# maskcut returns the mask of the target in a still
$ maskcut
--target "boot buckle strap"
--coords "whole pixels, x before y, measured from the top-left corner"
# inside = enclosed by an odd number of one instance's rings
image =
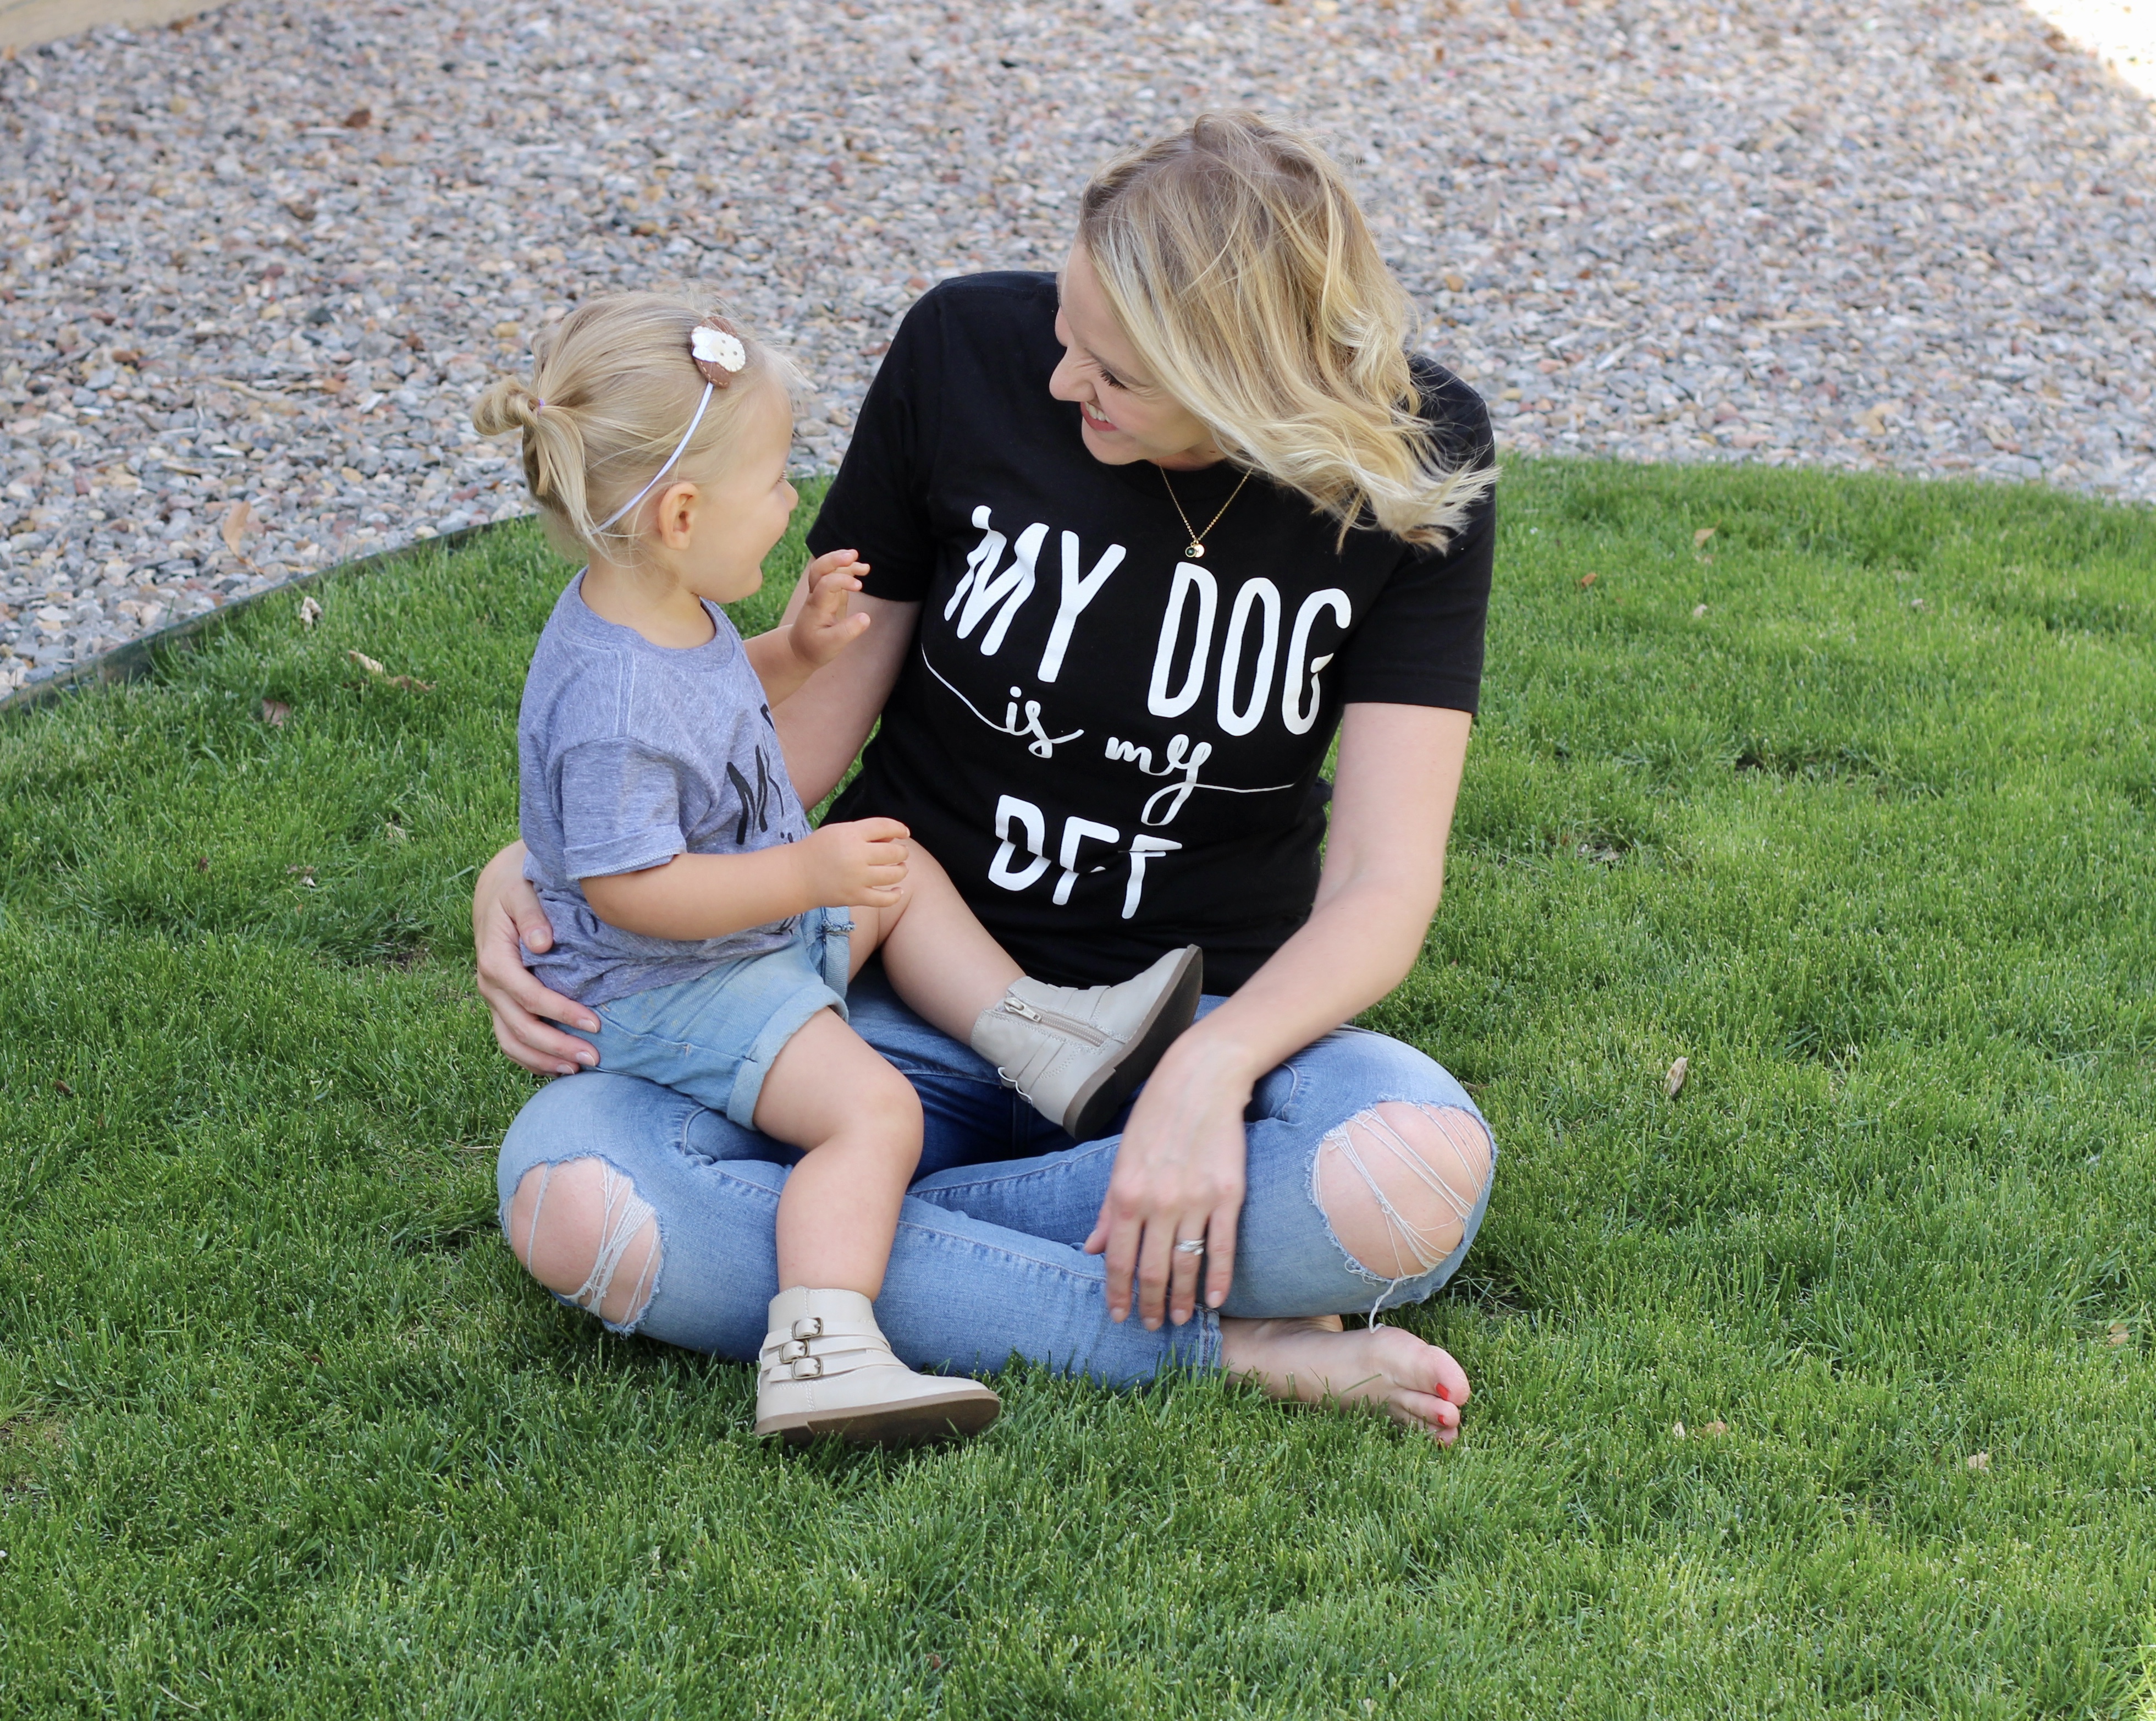
[[[779,1352],[779,1361],[785,1363],[793,1363],[808,1356],[812,1354],[806,1340],[792,1339],[781,1345]]]
[[[824,1372],[824,1360],[820,1358],[808,1354],[790,1359],[792,1379],[799,1380],[821,1378]]]
[[[808,1316],[796,1319],[792,1324],[791,1335],[794,1340],[798,1341],[822,1337],[824,1330],[823,1318],[819,1316]]]

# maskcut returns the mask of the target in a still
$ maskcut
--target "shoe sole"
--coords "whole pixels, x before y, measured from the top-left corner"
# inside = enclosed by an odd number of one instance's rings
[[[1183,959],[1130,1044],[1130,1049],[1116,1065],[1096,1073],[1076,1094],[1065,1129],[1076,1141],[1096,1139],[1153,1070],[1169,1045],[1191,1025],[1202,994],[1203,955],[1201,948],[1191,945],[1180,953]]]
[[[994,1395],[973,1391],[884,1406],[863,1406],[844,1411],[811,1411],[757,1422],[754,1431],[758,1438],[777,1436],[788,1445],[803,1445],[828,1435],[856,1444],[893,1446],[920,1445],[973,1436],[988,1427],[999,1415],[1000,1401]]]

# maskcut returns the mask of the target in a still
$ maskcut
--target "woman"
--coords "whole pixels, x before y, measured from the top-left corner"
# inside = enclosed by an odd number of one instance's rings
[[[1495,1148],[1471,1100],[1438,1065],[1399,1042],[1341,1025],[1388,994],[1414,965],[1441,889],[1444,854],[1479,686],[1494,521],[1487,418],[1465,384],[1404,352],[1408,309],[1336,168],[1308,139],[1241,115],[1209,117],[1110,167],[1089,187],[1063,276],[976,275],[924,295],[896,336],[808,542],[814,552],[855,547],[866,563],[867,637],[774,712],[791,773],[809,804],[835,784],[882,720],[833,817],[902,819],[1028,972],[1079,986],[1131,972],[1180,943],[1204,945],[1209,998],[1110,1138],[1075,1144],[1038,1117],[980,1059],[913,1017],[867,974],[850,998],[854,1026],[916,1083],[928,1128],[877,1313],[901,1358],[915,1365],[993,1369],[1014,1354],[1115,1385],[1178,1365],[1224,1369],[1284,1398],[1367,1402],[1450,1442],[1470,1389],[1452,1358],[1396,1328],[1343,1332],[1339,1316],[1427,1297],[1457,1268],[1486,1207]],[[536,1094],[504,1142],[499,1172],[506,1231],[534,1277],[613,1328],[741,1359],[756,1355],[773,1278],[772,1218],[791,1152],[664,1088],[591,1070]],[[485,869],[475,901],[481,985],[506,1052],[541,1074],[590,1066],[589,1013],[537,984],[518,958],[550,938],[512,846]],[[1319,773],[1337,727],[1339,750],[1330,796]]]

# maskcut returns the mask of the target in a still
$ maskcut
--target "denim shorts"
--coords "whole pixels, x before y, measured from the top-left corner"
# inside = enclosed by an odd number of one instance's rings
[[[641,1077],[684,1093],[745,1128],[753,1128],[753,1115],[768,1068],[788,1040],[820,1009],[833,1009],[844,1020],[851,922],[844,909],[817,908],[801,916],[790,942],[771,953],[725,964],[696,979],[619,998],[593,1009],[602,1025],[597,1035],[580,1034],[598,1049],[601,1070]]]

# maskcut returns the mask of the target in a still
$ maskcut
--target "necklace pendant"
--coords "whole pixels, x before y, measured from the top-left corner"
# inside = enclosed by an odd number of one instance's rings
[[[1202,560],[1206,553],[1202,543],[1193,542],[1186,546],[1186,557],[1192,560]]]

